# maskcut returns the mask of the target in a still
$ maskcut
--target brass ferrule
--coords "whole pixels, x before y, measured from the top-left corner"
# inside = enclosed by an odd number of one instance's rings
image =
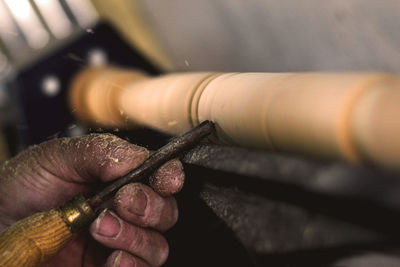
[[[84,197],[81,195],[77,195],[72,199],[59,208],[59,209],[64,220],[69,227],[72,233],[76,232],[86,226],[93,221],[95,217],[95,213]]]

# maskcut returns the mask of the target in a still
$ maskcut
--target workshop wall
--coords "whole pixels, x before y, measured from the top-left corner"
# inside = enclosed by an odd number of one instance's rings
[[[170,61],[174,70],[261,71],[305,71],[338,70],[371,70],[400,71],[400,35],[396,34],[400,20],[400,2],[396,0],[330,0],[326,1],[314,0],[286,0],[282,1],[268,0],[204,0],[200,1],[190,0],[171,0],[167,1],[151,0],[131,0],[127,2],[133,3],[142,10],[144,17]]]

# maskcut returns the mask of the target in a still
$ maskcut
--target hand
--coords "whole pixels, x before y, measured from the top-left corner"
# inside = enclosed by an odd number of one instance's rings
[[[38,212],[56,207],[80,193],[86,195],[93,193],[93,185],[100,182],[108,182],[119,177],[140,164],[148,157],[149,152],[144,148],[133,145],[110,134],[94,134],[81,137],[55,139],[30,148],[3,164],[0,170],[0,231],[17,221]],[[150,182],[155,191],[151,187],[138,183],[128,184],[118,191],[114,200],[114,209],[105,209],[91,225],[89,230],[75,234],[71,242],[52,260],[45,266],[127,266],[160,266],[166,261],[168,254],[168,245],[161,233],[174,225],[179,217],[175,199],[170,195],[179,191],[183,185],[184,177],[182,166],[178,159],[166,163],[151,177]]]

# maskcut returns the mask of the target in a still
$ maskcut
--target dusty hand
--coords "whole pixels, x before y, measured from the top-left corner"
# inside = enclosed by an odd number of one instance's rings
[[[0,231],[17,221],[34,213],[56,207],[80,193],[87,195],[92,193],[94,183],[107,182],[119,177],[140,164],[148,157],[149,153],[146,149],[136,146],[109,134],[94,134],[82,137],[55,139],[30,148],[4,164],[0,171]],[[89,231],[84,231],[76,235],[63,251],[50,262],[47,266],[99,266],[105,264],[109,266],[161,266],[168,256],[168,245],[165,239],[160,233],[172,227],[177,222],[178,212],[176,202],[170,195],[180,190],[183,185],[184,177],[181,163],[177,160],[173,160],[161,167],[150,180],[153,187],[157,192],[145,185],[137,183],[127,185],[120,189],[116,195],[113,208],[103,211],[92,224]]]

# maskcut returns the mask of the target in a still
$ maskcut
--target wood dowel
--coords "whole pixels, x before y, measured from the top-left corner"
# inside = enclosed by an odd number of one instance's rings
[[[213,73],[188,73],[184,74],[172,74],[162,77],[145,80],[127,85],[121,92],[119,106],[128,118],[139,124],[148,125],[154,128],[176,135],[180,134],[189,130],[194,126],[191,122],[191,114],[190,113],[194,95],[203,81],[207,79]],[[130,101],[135,98],[134,102]]]
[[[127,84],[145,79],[147,76],[139,71],[129,71],[113,68],[91,68],[81,72],[79,76],[74,80],[71,86],[70,102],[73,107],[72,112],[82,120],[98,126],[115,127],[124,127],[126,123],[126,118],[121,116],[122,111],[118,104],[120,91],[124,89]]]
[[[352,137],[355,143],[357,150],[364,161],[373,164],[395,168],[400,168],[400,81],[396,78],[387,79],[383,82],[370,87],[359,97],[352,113],[350,122]]]
[[[400,80],[395,76],[376,73],[192,73],[170,74],[154,78],[130,75],[131,79],[105,92],[104,85],[109,80],[117,82],[116,76],[119,71],[105,68],[93,75],[80,76],[72,89],[71,96],[75,95],[82,90],[82,84],[91,85],[85,87],[91,91],[72,101],[74,109],[78,110],[78,117],[108,126],[127,126],[123,123],[128,120],[173,134],[179,134],[193,127],[203,120],[215,121],[219,139],[226,143],[257,148],[300,153],[331,158],[341,158],[353,162],[368,162],[383,166],[400,167],[399,155],[400,145],[396,142],[400,127],[396,119],[400,105]],[[106,101],[114,103],[100,112],[95,109],[105,106]],[[114,73],[108,76],[100,73]]]

